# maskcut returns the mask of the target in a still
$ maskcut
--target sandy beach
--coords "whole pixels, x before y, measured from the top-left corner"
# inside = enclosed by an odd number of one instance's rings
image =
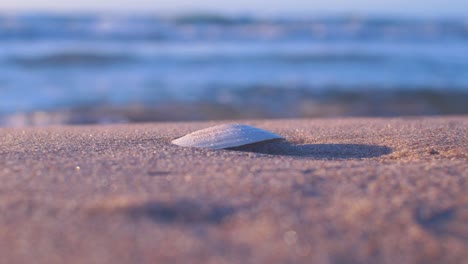
[[[287,141],[253,145],[232,150],[214,150],[183,148],[170,144],[171,140],[196,130],[227,122],[195,122],[81,126],[54,126],[39,128],[0,128],[0,254],[2,263],[300,263],[466,263],[468,256],[468,116],[447,117],[254,120],[235,121],[272,131],[285,137]]]

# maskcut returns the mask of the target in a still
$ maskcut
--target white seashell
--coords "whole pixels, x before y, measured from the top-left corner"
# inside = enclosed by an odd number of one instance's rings
[[[283,139],[283,137],[268,131],[247,125],[237,124],[226,124],[212,127],[197,131],[172,141],[173,144],[185,147],[193,147],[215,149],[220,149],[236,147],[275,139]]]

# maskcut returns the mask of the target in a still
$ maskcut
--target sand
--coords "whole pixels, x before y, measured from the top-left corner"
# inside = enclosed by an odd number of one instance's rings
[[[230,150],[212,150],[185,148],[171,145],[170,141],[187,133],[223,122],[166,123],[96,126],[64,126],[18,129],[0,129],[0,255],[3,263],[308,263],[467,263],[468,257],[468,116],[388,119],[347,119],[261,120],[241,122],[273,131],[286,137],[289,142],[273,142]]]

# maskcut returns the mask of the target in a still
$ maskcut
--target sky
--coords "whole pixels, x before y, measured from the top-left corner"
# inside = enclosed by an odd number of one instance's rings
[[[464,16],[468,13],[468,7],[467,0],[323,0],[319,1],[315,0],[234,0],[230,1],[220,0],[99,0],[81,0],[77,1],[67,0],[0,0],[0,11],[63,11],[67,12],[74,11],[115,11],[119,12],[134,11],[180,13],[203,11],[207,12],[275,14],[316,14],[339,13],[368,14],[393,14],[427,16],[445,16],[449,15]]]

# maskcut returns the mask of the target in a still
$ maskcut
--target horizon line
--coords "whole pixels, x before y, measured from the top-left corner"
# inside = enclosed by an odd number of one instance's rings
[[[366,12],[360,11],[287,11],[283,12],[263,11],[254,11],[248,10],[244,11],[236,10],[238,11],[215,10],[210,9],[182,10],[175,11],[169,10],[131,10],[111,9],[87,8],[70,10],[66,9],[42,9],[33,8],[29,9],[0,9],[0,15],[29,15],[27,14],[59,15],[134,15],[177,16],[204,15],[223,16],[235,18],[238,17],[269,17],[273,18],[296,17],[300,18],[313,17],[317,18],[324,17],[375,18],[373,17],[386,18],[412,19],[417,18],[440,18],[438,19],[449,18],[468,19],[468,14],[448,14],[444,13],[440,14],[427,13],[407,12],[403,13],[394,11],[389,11],[385,12],[379,11]]]

